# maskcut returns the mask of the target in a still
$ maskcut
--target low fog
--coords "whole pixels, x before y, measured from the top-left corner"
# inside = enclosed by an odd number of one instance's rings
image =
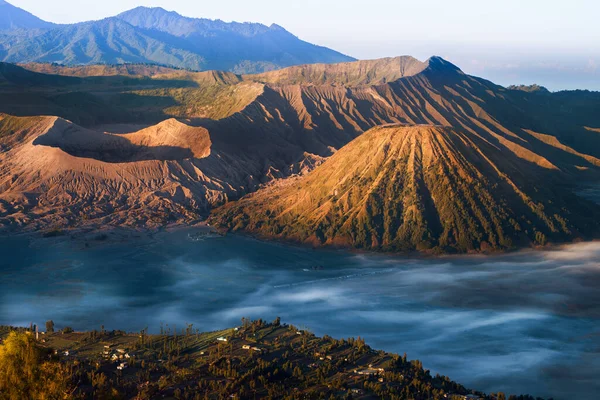
[[[83,251],[81,244],[64,238],[37,244],[20,239],[0,241],[0,249],[8,246],[15,255],[0,271],[0,324],[41,324],[52,318],[58,327],[68,325],[81,330],[105,328],[137,331],[147,327],[157,333],[161,324],[182,329],[187,322],[204,331],[239,325],[242,317],[272,319],[279,315],[283,321],[312,330],[315,334],[339,337],[362,336],[372,347],[419,358],[432,373],[442,374],[478,390],[531,394],[559,399],[592,399],[599,392],[600,352],[600,243],[583,243],[543,252],[526,251],[503,256],[475,256],[416,259],[315,250],[263,243],[238,237],[191,242],[184,232],[119,244],[109,243]]]

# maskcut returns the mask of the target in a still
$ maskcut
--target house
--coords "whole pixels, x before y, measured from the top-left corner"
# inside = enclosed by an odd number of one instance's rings
[[[382,368],[374,367],[374,365],[373,364],[369,364],[369,368],[372,369],[376,369],[378,371],[383,373],[384,372],[386,371]]]
[[[302,331],[297,331],[296,334],[298,335],[302,335],[303,334]]]
[[[69,350],[67,350],[63,352],[63,355],[68,357],[70,354]]]
[[[130,359],[131,357],[129,353],[126,353],[124,356],[125,359]]]
[[[120,366],[117,366],[117,370],[123,370],[128,368],[128,364],[127,362],[123,362],[118,365]]]
[[[327,357],[326,355],[326,359],[330,360],[331,361],[332,360],[332,356],[328,355]]]
[[[223,342],[227,342],[228,340],[228,339],[224,337],[221,337],[217,338],[217,341]]]
[[[257,352],[261,352],[263,350],[257,347],[252,347],[252,350]]]
[[[119,358],[119,356],[117,354],[113,353],[111,357],[112,362],[113,361],[117,361]]]
[[[242,349],[246,350],[250,350],[252,348],[248,345],[244,345],[243,344]]]
[[[368,369],[358,370],[354,370],[355,373],[359,375],[365,375],[370,376],[379,375],[381,371],[378,369],[370,368],[366,368]]]
[[[124,349],[117,349],[117,352],[121,354],[125,354],[126,352],[126,350]]]

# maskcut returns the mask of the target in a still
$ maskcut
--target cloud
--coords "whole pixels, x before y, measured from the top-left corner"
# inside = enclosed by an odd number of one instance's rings
[[[202,330],[214,330],[239,324],[241,317],[272,319],[279,315],[286,322],[309,327],[317,334],[337,337],[362,336],[374,347],[420,359],[427,368],[480,390],[500,390],[566,399],[574,392],[581,399],[592,399],[600,389],[600,383],[590,378],[600,373],[600,362],[589,355],[600,350],[600,243],[581,243],[543,252],[527,251],[499,256],[458,256],[418,259],[323,251],[269,244],[233,236],[219,241],[188,244],[173,239],[132,250],[127,246],[91,253],[39,247],[33,260],[26,257],[10,261],[21,266],[4,272],[0,281],[0,324],[38,322],[53,318],[58,325],[71,325],[77,329],[98,329],[102,323],[109,329],[139,330],[147,326],[156,333],[161,323],[182,327],[189,323]],[[577,376],[559,373],[575,367],[584,372],[586,385],[582,387]],[[311,265],[323,265],[325,270],[313,271]]]

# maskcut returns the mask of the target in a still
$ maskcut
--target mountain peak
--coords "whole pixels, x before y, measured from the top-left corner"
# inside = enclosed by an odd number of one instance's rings
[[[119,17],[133,14],[150,13],[155,14],[170,15],[182,17],[181,15],[174,11],[170,11],[165,9],[161,7],[153,7],[139,6],[129,10],[121,13],[116,16]]]
[[[252,37],[257,34],[266,32],[270,29],[266,26],[258,23],[239,23],[235,22],[227,23],[223,21],[204,18],[198,18],[183,16],[173,11],[168,11],[159,7],[150,8],[141,6],[122,13],[116,17],[132,25],[140,28],[161,31],[177,37],[193,37],[197,38],[210,37],[227,32],[233,33],[243,37]]]
[[[439,56],[431,56],[426,62],[431,70],[441,71],[456,72],[461,72],[460,68],[448,61]]]
[[[526,85],[520,84],[522,85],[511,85],[507,87],[507,89],[521,91],[529,93],[534,93],[549,94],[550,92],[546,87],[536,84]]]
[[[0,14],[0,31],[8,30],[27,29],[44,29],[53,27],[54,24],[45,21],[20,8],[17,7],[3,0],[0,0],[0,4],[3,8]]]
[[[275,238],[315,245],[328,245],[390,251],[470,252],[474,250],[505,249],[540,241],[535,232],[552,232],[557,235],[574,235],[570,228],[557,227],[549,218],[539,218],[537,209],[529,196],[539,196],[538,200],[549,213],[567,206],[567,200],[548,192],[541,196],[537,192],[533,170],[520,182],[522,190],[515,187],[516,175],[509,180],[503,171],[510,170],[514,162],[526,169],[530,166],[466,130],[446,126],[391,124],[373,128],[343,147],[309,174],[292,180],[287,184],[273,185],[215,210],[211,218],[211,224],[225,229],[243,230],[265,238]],[[568,224],[575,222],[581,227],[587,225],[585,213],[573,209]]]
[[[278,30],[287,32],[287,30],[283,27],[277,24],[274,23],[269,26],[269,28],[272,30]]]

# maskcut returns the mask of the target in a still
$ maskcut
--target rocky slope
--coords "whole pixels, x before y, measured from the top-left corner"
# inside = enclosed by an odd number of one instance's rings
[[[131,226],[155,228],[171,223],[191,223],[205,216],[213,204],[220,204],[257,189],[265,176],[263,163],[250,157],[236,157],[216,149],[207,130],[200,127],[193,127],[172,119],[138,131],[124,134],[114,134],[83,128],[63,119],[55,117],[17,117],[0,114],[0,226],[9,229],[49,229],[82,226]],[[271,170],[271,180],[310,169],[320,162],[319,157],[289,151],[289,157],[298,157],[295,161],[277,171]]]
[[[443,252],[503,249],[533,244],[544,244],[548,241],[590,236],[598,231],[599,209],[567,192],[547,186],[545,181],[535,179],[544,175],[541,170],[549,166],[537,166],[514,154],[502,144],[493,144],[470,132],[435,125],[391,125],[370,130],[340,150],[309,175],[266,188],[215,211],[210,221],[220,226],[255,233],[263,237],[291,240],[319,245],[337,245],[384,251],[429,250]],[[585,158],[581,161],[600,165],[600,160]]]
[[[172,119],[132,134],[115,135],[87,130],[57,117],[39,117],[19,118],[2,115],[0,119],[0,162],[3,167],[0,172],[0,214],[5,225],[27,229],[46,228],[63,228],[75,225],[99,224],[158,226],[171,222],[191,221],[198,218],[206,204],[203,200],[214,196],[223,200],[228,189],[227,185],[210,176],[211,168],[210,140],[205,129],[188,127]]]
[[[412,76],[424,71],[428,66],[428,62],[422,62],[410,56],[402,56],[400,57],[379,59],[375,60],[364,60],[351,63],[331,64],[315,64],[292,67],[277,71],[254,75],[249,75],[244,78],[250,80],[279,85],[298,85],[302,84],[319,85],[353,86],[382,84],[395,81],[403,77]]]
[[[301,172],[308,172],[369,129],[386,124],[426,124],[453,128],[451,138],[465,138],[499,169],[481,168],[482,158],[467,157],[465,162],[472,163],[471,180],[484,182],[490,196],[505,196],[489,209],[483,208],[476,212],[499,219],[511,214],[522,231],[501,225],[468,222],[469,233],[464,239],[453,230],[447,230],[426,212],[421,215],[428,221],[425,231],[410,231],[410,238],[418,238],[420,232],[431,231],[422,241],[408,240],[407,248],[430,247],[445,250],[457,249],[504,248],[533,241],[558,240],[587,236],[592,229],[583,225],[573,212],[566,185],[576,181],[597,179],[600,154],[600,136],[596,131],[600,126],[600,94],[589,92],[536,93],[506,89],[484,80],[466,75],[455,66],[438,57],[421,62],[410,57],[330,65],[313,65],[254,75],[240,75],[219,72],[161,71],[140,68],[132,70],[133,75],[76,77],[41,74],[8,64],[0,64],[0,112],[19,115],[58,115],[82,126],[107,140],[104,132],[131,132],[176,116],[185,126],[205,129],[210,144],[210,154],[202,159],[178,142],[176,155],[160,156],[146,147],[141,152],[138,144],[127,144],[125,155],[107,152],[105,156],[55,146],[69,156],[115,165],[121,162],[131,168],[139,163],[166,164],[174,172],[161,178],[178,184],[190,191],[191,209],[203,215],[213,207],[259,189],[263,184]],[[11,150],[4,160],[25,166],[18,173],[23,182],[21,186],[5,187],[1,193],[6,198],[22,192],[33,183],[35,174],[27,172],[25,157],[4,143]],[[391,239],[393,229],[385,240],[383,235],[363,240],[356,245],[372,248],[399,248],[399,241]],[[10,201],[12,211],[3,213],[2,223],[13,225],[23,218],[14,214],[19,201]],[[523,198],[527,198],[553,212],[536,213]],[[448,151],[457,149],[454,159],[468,149],[452,139]],[[38,204],[33,202],[26,213],[28,220],[35,221]],[[418,143],[447,143],[440,133]],[[86,198],[91,190],[76,189],[71,192],[73,198]],[[94,67],[79,69],[78,75],[96,74]],[[259,210],[245,212],[258,222],[262,218]],[[60,186],[55,187],[53,204],[60,204]],[[194,173],[180,172],[183,164],[193,167]],[[346,236],[335,232],[335,239],[349,243]],[[229,217],[222,222],[229,227],[238,226]],[[506,184],[493,188],[499,175]],[[315,227],[309,222],[300,238]],[[164,202],[178,203],[166,195]],[[458,224],[458,213],[450,218]],[[566,221],[564,226],[554,214]],[[244,227],[254,226],[250,219]],[[517,189],[508,186],[509,179]]]

